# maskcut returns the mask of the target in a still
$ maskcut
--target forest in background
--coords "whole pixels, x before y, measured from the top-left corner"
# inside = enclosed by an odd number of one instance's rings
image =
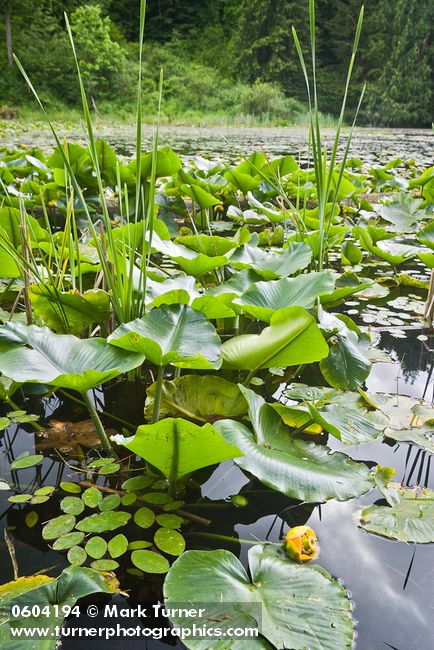
[[[247,123],[249,118],[257,123],[274,124],[300,123],[306,115],[306,91],[291,33],[291,25],[295,26],[308,55],[308,1],[295,0],[148,0],[145,36],[143,79],[145,113],[151,118],[156,112],[160,68],[164,69],[163,120],[169,122],[194,123],[206,115],[216,122]],[[65,27],[64,12],[68,14],[87,90],[92,103],[101,113],[126,117],[134,112],[137,72],[139,0],[0,0],[0,105],[19,110],[35,104],[13,60],[12,53],[17,55],[48,108],[58,110],[79,107],[80,98],[72,54]],[[433,119],[434,81],[434,0],[365,0],[365,20],[348,105],[355,109],[363,83],[368,84],[359,119],[360,125],[429,127]],[[324,115],[335,116],[339,111],[361,0],[317,0],[318,77],[320,109]]]

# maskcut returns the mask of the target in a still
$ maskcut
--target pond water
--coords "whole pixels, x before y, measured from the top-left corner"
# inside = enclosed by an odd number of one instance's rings
[[[199,155],[209,155],[231,160],[262,150],[275,156],[290,154],[305,160],[307,153],[308,131],[305,127],[271,128],[214,128],[167,126],[161,126],[159,132],[159,144],[172,147],[178,154],[188,157]],[[432,156],[434,136],[432,131],[425,129],[389,129],[357,128],[354,133],[349,156],[360,157],[366,162],[383,164],[391,158],[400,157],[406,160],[415,159],[419,164],[427,166],[432,164],[433,160]],[[51,133],[43,123],[25,125],[12,122],[3,122],[0,132],[0,146],[15,147],[22,145],[40,148],[48,153],[52,150],[54,141]],[[96,135],[107,140],[115,149],[117,153],[132,156],[135,151],[135,129],[134,125],[96,123]],[[61,125],[57,128],[59,136],[66,135],[69,140],[77,142],[84,142],[84,125],[80,128],[68,128]],[[153,128],[145,124],[143,128],[143,149],[149,149],[152,141]],[[334,129],[324,127],[323,131],[324,143],[331,150],[334,137]],[[344,129],[340,150],[344,147],[348,129]]]
[[[357,633],[356,650],[429,650],[432,646],[431,626],[434,613],[434,574],[431,545],[399,543],[364,532],[353,520],[354,513],[365,505],[380,501],[378,489],[346,502],[331,501],[322,505],[303,505],[265,487],[245,474],[231,461],[214,470],[201,472],[201,485],[189,493],[186,509],[212,521],[207,527],[189,526],[185,535],[190,548],[229,548],[246,564],[249,545],[236,540],[279,542],[289,527],[307,523],[317,532],[321,548],[318,564],[341,579],[353,602]],[[371,299],[367,297],[349,300],[339,309],[362,325],[368,325],[380,334],[379,346],[390,358],[375,364],[367,382],[367,391],[393,393],[399,405],[400,395],[434,400],[433,365],[434,340],[419,328],[423,293],[415,288],[395,287],[386,298]],[[289,154],[306,158],[307,129],[216,129],[161,127],[160,141],[187,157],[200,154],[231,158],[262,149],[274,155]],[[15,484],[23,493],[44,485],[58,485],[61,480],[77,480],[75,471],[50,449],[42,451],[45,457],[42,465],[10,474],[10,462],[24,451],[34,453],[38,440],[30,428],[13,425],[0,436],[0,477]],[[65,554],[51,550],[42,538],[40,525],[30,528],[24,523],[25,516],[34,506],[12,504],[7,501],[8,492],[0,491],[0,526],[12,532],[20,575],[30,575],[40,571],[57,576],[67,564]],[[431,164],[433,135],[430,131],[357,129],[350,154],[374,163],[398,156],[404,159],[414,158],[423,165]],[[429,454],[410,444],[374,442],[343,450],[355,459],[396,468],[396,480],[410,486],[417,484],[434,489]],[[30,413],[60,420],[79,420],[87,417],[77,405],[54,398],[26,397],[20,405]],[[123,589],[130,590],[130,603],[156,603],[161,596],[161,578],[157,576],[138,577],[127,573],[122,565],[119,575]],[[45,128],[35,127],[17,131],[10,125],[1,132],[0,146],[33,145],[48,151],[52,148],[52,138]],[[129,388],[122,394],[122,387],[98,393],[108,410],[134,422],[141,423],[143,402],[139,400],[137,412],[133,412]],[[131,155],[134,147],[134,127],[100,125],[99,134],[110,142],[120,154]],[[60,513],[55,497],[37,508],[41,523]],[[6,561],[0,565],[0,584],[12,579],[12,566]],[[241,508],[234,507],[229,498],[235,493],[245,496],[249,504]],[[136,647],[157,649],[165,644],[157,641],[139,641]],[[80,640],[81,649],[107,646],[106,642]],[[416,279],[428,279],[416,265],[406,271]],[[206,534],[217,534],[237,538],[233,542],[213,539]],[[77,141],[83,140],[81,132],[70,130],[67,136]],[[145,127],[144,147],[150,146],[151,128]],[[328,444],[335,449],[343,449],[342,444],[331,436]],[[76,641],[64,640],[63,648],[76,648]],[[380,262],[371,274],[385,275]],[[330,144],[333,132],[325,129],[325,140]],[[110,648],[120,648],[123,641],[111,641]],[[8,557],[1,534],[3,557]]]
[[[391,648],[399,650],[427,650],[432,647],[430,626],[433,617],[434,579],[431,545],[399,543],[366,533],[353,522],[353,514],[364,505],[378,501],[380,496],[376,489],[361,497],[345,502],[332,501],[322,505],[302,505],[261,485],[247,476],[230,461],[221,465],[211,473],[204,472],[201,491],[189,495],[191,502],[184,507],[212,521],[208,527],[193,526],[185,533],[190,547],[227,548],[236,554],[246,564],[248,545],[209,539],[206,534],[215,533],[251,541],[279,541],[290,526],[308,523],[317,532],[321,548],[319,564],[341,580],[351,595],[357,627],[356,649],[361,650]],[[381,334],[380,347],[390,355],[392,362],[375,364],[367,383],[368,390],[381,390],[396,394],[397,404],[401,395],[433,398],[433,384],[428,372],[434,360],[431,339],[419,341],[420,330],[406,330],[406,338],[396,338],[393,330]],[[0,522],[12,530],[20,574],[24,575],[42,571],[57,575],[66,564],[64,555],[51,550],[42,539],[39,525],[30,529],[24,524],[24,516],[32,507],[7,503],[7,492],[0,492]],[[374,442],[347,450],[353,458],[373,464],[379,463],[396,469],[396,479],[407,485],[419,484],[434,489],[428,454],[407,443]],[[62,480],[75,480],[76,473],[61,462],[60,458],[45,452],[46,457],[41,466],[19,471],[19,480],[22,491],[46,484],[55,486]],[[13,425],[0,439],[0,476],[6,480],[18,478],[8,474],[11,460],[26,449],[33,453],[35,436]],[[131,590],[130,603],[158,602],[160,581],[158,577],[137,578],[120,573],[122,587]],[[81,416],[79,409],[50,398],[45,403],[46,414],[60,417],[66,413],[72,418]],[[42,522],[57,513],[55,504],[50,501],[38,509]],[[248,506],[236,509],[227,499],[238,492],[248,499]],[[5,561],[0,567],[0,583],[11,579],[11,566]],[[29,412],[35,412],[42,405],[34,398],[28,398],[26,406]],[[83,641],[83,648],[102,647],[97,640]],[[335,450],[344,446],[332,437],[329,443]],[[161,642],[148,640],[148,648],[163,647]],[[74,647],[74,642],[65,640],[64,647]],[[109,647],[117,648],[119,640]]]

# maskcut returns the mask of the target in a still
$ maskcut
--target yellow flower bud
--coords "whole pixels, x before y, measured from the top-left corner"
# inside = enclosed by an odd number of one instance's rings
[[[284,547],[286,552],[291,559],[304,563],[317,558],[319,554],[319,546],[315,532],[309,526],[297,526],[290,529],[286,535],[284,541]]]

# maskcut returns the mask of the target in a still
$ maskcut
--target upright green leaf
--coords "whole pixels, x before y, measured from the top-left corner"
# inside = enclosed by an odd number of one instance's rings
[[[242,452],[233,444],[228,444],[219,432],[209,423],[201,427],[181,418],[167,418],[150,425],[143,425],[138,428],[136,434],[128,438],[119,435],[112,438],[114,440],[156,467],[174,484],[179,480],[198,469],[240,456]]]
[[[328,347],[313,317],[307,311],[300,307],[290,307],[276,311],[270,318],[270,326],[264,329],[260,335],[253,334],[241,335],[224,342],[222,346],[223,367],[255,371],[261,368],[284,367],[314,362],[322,359],[328,355]]]
[[[140,365],[144,359],[144,354],[137,352],[129,352],[110,345],[103,339],[97,338],[81,340],[71,335],[54,334],[47,327],[27,326],[16,323],[6,323],[0,327],[0,371],[18,383],[31,382],[47,384],[59,387],[74,389],[82,393]]]
[[[146,359],[159,366],[171,363],[180,367],[193,368],[217,368],[221,365],[220,352],[220,340],[213,326],[202,313],[196,311],[186,305],[170,305],[152,309],[149,314],[144,317],[122,325],[109,336],[108,342],[114,346],[145,355]]]

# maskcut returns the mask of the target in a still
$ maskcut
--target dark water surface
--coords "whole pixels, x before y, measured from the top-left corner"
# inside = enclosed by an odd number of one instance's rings
[[[308,523],[317,533],[321,548],[318,563],[343,582],[351,597],[357,622],[356,650],[430,650],[434,647],[432,629],[434,614],[434,567],[432,545],[399,543],[364,532],[353,520],[354,513],[363,506],[380,500],[381,494],[376,489],[359,498],[344,502],[331,501],[324,505],[301,505],[251,479],[229,461],[203,476],[202,494],[191,495],[191,503],[186,508],[211,519],[213,524],[206,531],[244,539],[278,542],[290,526]],[[396,296],[390,293],[383,301],[349,301],[340,309],[364,325],[372,323],[378,330],[384,320],[379,347],[390,354],[391,362],[376,363],[367,382],[368,391],[406,395],[431,401],[434,395],[430,369],[434,359],[434,340],[419,340],[417,296],[409,289],[400,293],[414,306],[412,311],[405,302],[389,307]],[[290,153],[303,158],[306,152],[307,133],[305,129],[214,129],[162,127],[160,140],[188,158],[198,154],[229,158],[263,148],[274,155]],[[41,570],[57,576],[67,564],[64,554],[52,551],[42,539],[40,525],[30,529],[24,523],[25,512],[36,508],[42,522],[60,513],[55,499],[37,507],[8,503],[9,492],[0,491],[0,526],[12,529],[20,575],[30,575]],[[397,156],[416,159],[421,164],[432,164],[433,135],[430,131],[357,129],[350,154],[375,163]],[[74,480],[75,473],[57,457],[48,455],[40,466],[10,475],[10,462],[25,450],[34,452],[35,436],[13,424],[5,433],[0,433],[0,478],[19,484],[22,492],[44,485],[56,485],[62,480]],[[420,484],[434,489],[429,454],[410,444],[372,443],[344,449],[352,458],[396,468],[396,480],[408,485]],[[158,577],[136,578],[120,573],[121,586],[131,590],[131,602],[157,602],[161,583]],[[0,133],[0,146],[38,145],[48,152],[52,147],[52,139],[46,130],[34,128],[17,133],[11,128]],[[100,132],[121,154],[132,155],[134,130],[127,127],[103,127]],[[189,547],[227,547],[246,563],[248,544],[213,542],[188,533]],[[44,403],[45,415],[61,418],[57,409],[62,408],[65,419],[74,419],[73,408],[51,399]],[[1,533],[0,584],[12,579],[12,570]],[[124,641],[79,640],[81,649],[99,647],[122,648]],[[246,508],[235,508],[227,499],[238,492],[249,500]],[[158,649],[164,645],[156,641],[129,641],[130,647]],[[44,413],[41,403],[34,399],[24,404],[29,412]],[[149,145],[152,130],[145,128],[144,147]],[[342,444],[331,436],[328,444],[337,449],[342,448]],[[64,648],[76,648],[78,641],[63,641]],[[70,131],[71,138],[80,139],[81,133]],[[128,420],[129,408],[118,413]],[[325,129],[326,139],[330,140],[333,132]],[[395,322],[387,322],[391,315]],[[193,529],[194,534],[204,529]]]
[[[207,531],[244,539],[278,542],[290,526],[307,523],[314,528],[320,541],[321,551],[318,563],[343,582],[351,597],[357,622],[356,650],[379,650],[390,648],[401,650],[430,650],[432,646],[432,623],[434,615],[434,571],[432,545],[406,544],[389,540],[364,532],[353,520],[354,513],[363,506],[380,500],[381,496],[376,489],[359,498],[344,502],[331,501],[320,506],[298,504],[250,479],[230,461],[219,466],[203,483],[201,505],[193,502],[185,507],[213,521]],[[391,355],[392,363],[375,364],[367,383],[368,390],[381,390],[402,395],[421,397],[425,389],[427,399],[432,400],[433,384],[427,380],[433,358],[434,340],[419,341],[420,330],[408,330],[405,339],[398,339],[387,332],[382,334],[381,347]],[[24,513],[33,507],[8,504],[8,492],[0,492],[0,516],[2,525],[12,527],[20,575],[25,575],[44,570],[56,576],[65,565],[65,555],[50,550],[41,537],[39,525],[31,530],[24,525]],[[387,465],[396,469],[396,479],[407,485],[421,484],[434,490],[434,482],[427,453],[408,443],[375,442],[345,449],[353,458],[375,464]],[[40,467],[19,471],[21,489],[67,480],[75,473],[53,458],[47,457]],[[9,462],[26,449],[33,451],[34,436],[13,426],[0,441],[0,477],[9,480]],[[122,586],[132,590],[131,602],[157,602],[159,582],[147,577],[142,580],[120,575]],[[234,552],[246,563],[249,545],[217,542],[190,535],[185,531],[190,546],[225,547]],[[0,569],[0,583],[13,578],[4,547]],[[104,642],[93,640],[81,641],[82,648],[121,647],[119,641]],[[244,508],[236,508],[226,499],[237,492],[246,496],[250,504]],[[55,504],[50,502],[39,507],[41,522],[57,513]],[[132,641],[133,647],[160,648],[160,641]],[[331,436],[328,444],[337,449],[342,448],[341,443]],[[64,640],[64,648],[73,648],[77,642]],[[49,410],[57,405],[52,399],[48,404]]]

